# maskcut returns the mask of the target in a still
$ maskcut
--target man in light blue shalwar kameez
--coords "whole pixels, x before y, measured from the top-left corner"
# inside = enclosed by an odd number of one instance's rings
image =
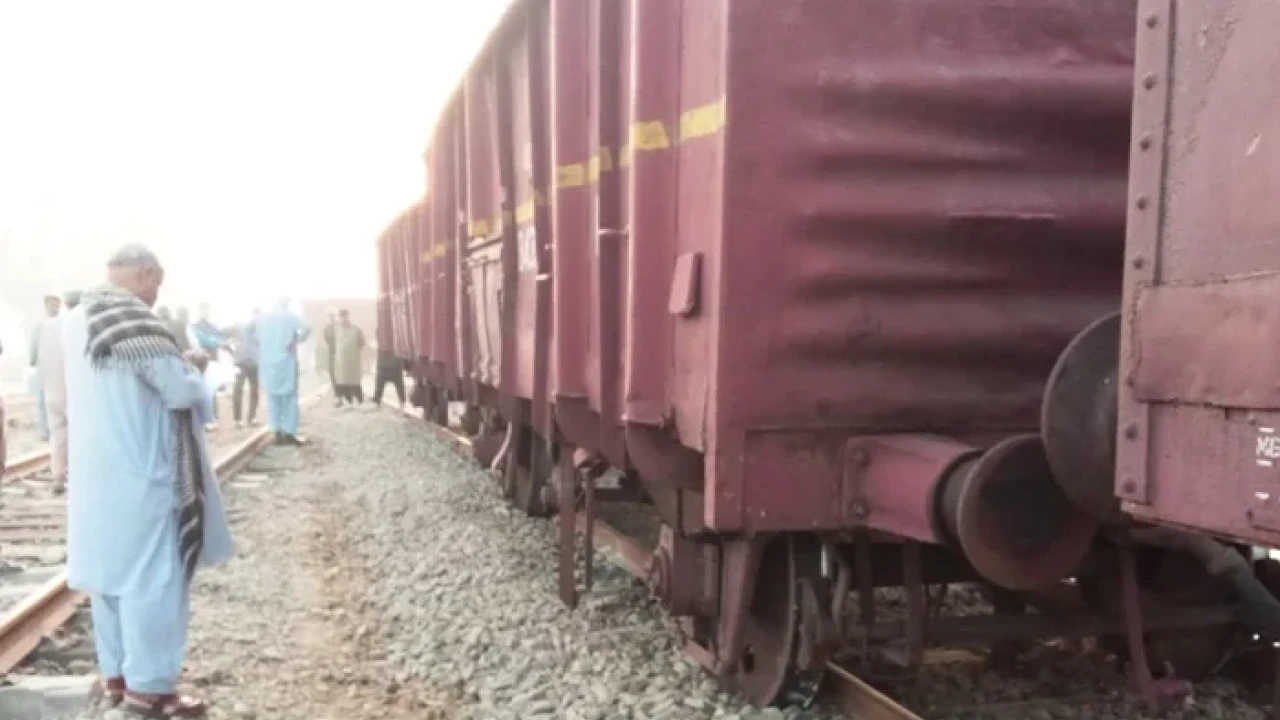
[[[298,445],[302,443],[298,436],[299,414],[297,346],[311,333],[298,314],[291,311],[285,298],[275,308],[259,315],[255,324],[259,347],[260,383],[266,394],[268,407],[268,428],[275,432],[277,443]]]
[[[168,331],[150,310],[164,276],[154,253],[133,244],[118,251],[108,264],[109,284],[84,294],[82,304],[63,322],[69,439],[68,585],[90,595],[96,648],[109,700],[160,717],[196,717],[204,714],[204,703],[176,693],[187,637],[190,580],[196,566],[222,563],[232,555],[233,547],[202,427],[211,416],[211,399],[200,372],[207,360],[199,351],[180,352]]]

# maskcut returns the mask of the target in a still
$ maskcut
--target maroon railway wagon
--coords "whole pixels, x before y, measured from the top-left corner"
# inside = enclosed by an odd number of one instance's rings
[[[379,342],[387,341],[397,356],[412,366],[417,362],[419,343],[416,319],[419,308],[419,295],[422,284],[427,281],[419,271],[420,264],[418,251],[420,230],[418,222],[422,215],[425,202],[421,202],[406,210],[394,219],[377,239],[379,271],[379,318],[385,317],[389,327],[378,327]]]
[[[478,459],[499,468],[507,495],[527,513],[560,515],[562,597],[576,603],[574,527],[610,500],[651,502],[664,522],[651,565],[652,587],[714,671],[758,704],[811,693],[833,652],[897,643],[906,666],[918,668],[926,643],[983,642],[1005,657],[1025,638],[1098,635],[1132,661],[1141,691],[1154,701],[1178,686],[1149,668],[1189,678],[1259,649],[1238,644],[1241,617],[1274,638],[1280,615],[1251,564],[1254,544],[1280,546],[1279,397],[1268,350],[1277,345],[1280,251],[1278,49],[1280,6],[1273,3],[1079,0],[526,0],[513,3],[439,117],[426,158],[429,198],[399,217],[380,239],[384,335],[416,368],[428,417],[441,422],[446,400],[464,401]],[[928,587],[957,582],[981,584],[999,617],[932,617]],[[905,620],[876,623],[875,587],[899,587]]]

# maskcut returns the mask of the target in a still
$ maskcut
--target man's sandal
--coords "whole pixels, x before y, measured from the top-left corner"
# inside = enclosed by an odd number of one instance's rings
[[[206,713],[208,705],[202,700],[174,693],[160,695],[126,692],[122,705],[123,708],[143,717],[159,720],[166,720],[170,718],[202,718]]]
[[[94,696],[95,700],[99,699],[107,706],[113,708],[119,705],[122,701],[126,690],[125,678],[119,677],[100,679],[94,689]]]

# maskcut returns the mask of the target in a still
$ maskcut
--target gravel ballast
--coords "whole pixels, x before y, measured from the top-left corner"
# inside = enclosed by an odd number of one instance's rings
[[[324,403],[305,412],[303,433],[313,442],[302,450],[271,448],[224,490],[239,550],[230,564],[198,574],[184,688],[211,701],[210,717],[245,720],[400,718],[739,719],[820,717],[812,712],[753,709],[729,694],[677,649],[678,636],[640,583],[609,562],[597,562],[595,588],[574,612],[563,608],[556,594],[555,524],[511,511],[488,476],[419,426],[393,411],[335,409]],[[119,709],[89,713],[86,718],[132,718]]]
[[[637,581],[609,561],[596,562],[595,588],[574,612],[564,608],[557,597],[555,522],[527,517],[509,507],[491,478],[416,422],[390,410],[335,409],[326,402],[304,411],[304,432],[313,442],[303,449],[271,448],[224,490],[239,550],[228,565],[198,575],[185,688],[211,700],[211,719],[283,720],[568,718],[572,720],[818,718],[819,712],[752,708],[726,692],[679,650],[679,635]],[[932,667],[913,705],[934,718],[1156,718],[1123,697],[1121,674],[1084,649],[1051,644],[1027,655],[1015,676],[999,676],[972,666]],[[1201,683],[1191,701],[1164,717],[1192,720],[1262,719],[1229,684]],[[1070,696],[1102,694],[1112,702],[1020,706],[1016,700],[1045,693]],[[959,706],[1003,702],[1003,707],[956,712]],[[85,717],[131,718],[116,709]]]

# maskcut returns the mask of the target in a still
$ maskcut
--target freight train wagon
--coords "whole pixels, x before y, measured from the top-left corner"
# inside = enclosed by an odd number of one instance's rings
[[[1276,254],[1276,85],[1257,74],[1275,58],[1276,4],[1090,0],[532,0],[513,3],[440,115],[426,160],[430,198],[395,222],[380,241],[390,337],[414,358],[432,401],[464,400],[482,462],[498,457],[508,495],[528,513],[560,513],[562,595],[572,604],[576,516],[614,498],[652,502],[664,524],[650,570],[654,590],[718,674],[759,704],[814,687],[831,654],[849,643],[905,642],[907,664],[918,667],[926,643],[962,640],[997,643],[1045,635],[1126,633],[1142,691],[1158,696],[1151,665],[1191,676],[1216,666],[1234,634],[1239,599],[1257,629],[1276,629],[1274,603],[1251,572],[1248,544],[1280,544],[1270,485],[1247,473],[1275,466],[1276,384],[1270,381]],[[955,581],[983,582],[1003,618],[929,617],[926,586]],[[876,624],[874,587],[900,586],[908,608],[904,623]],[[1212,532],[1237,544],[1147,525],[1131,530],[1133,519]],[[1044,615],[1045,606],[1065,597],[1086,616]],[[1198,25],[1173,27],[1174,6]],[[1169,91],[1173,68],[1187,93]]]

